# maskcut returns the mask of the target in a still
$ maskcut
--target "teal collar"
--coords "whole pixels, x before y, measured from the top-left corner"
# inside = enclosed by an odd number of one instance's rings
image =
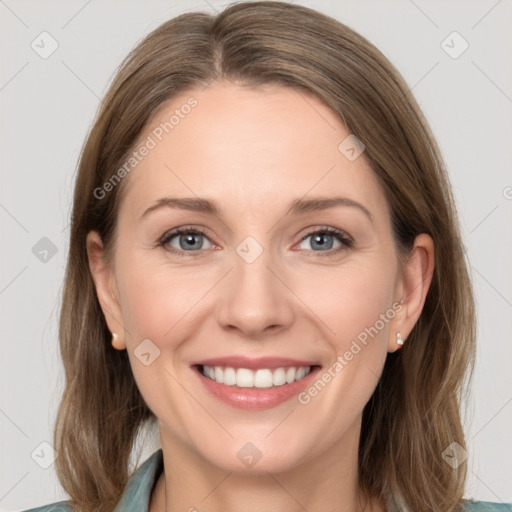
[[[161,448],[149,457],[137,470],[131,477],[128,482],[121,498],[113,512],[128,512],[132,511],[143,512],[148,512],[150,498],[157,481],[163,470],[163,452]]]

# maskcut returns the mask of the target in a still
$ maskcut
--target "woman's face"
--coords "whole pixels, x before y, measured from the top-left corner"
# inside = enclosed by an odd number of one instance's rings
[[[232,471],[282,471],[319,457],[333,457],[348,445],[356,449],[362,411],[377,385],[387,353],[396,349],[396,331],[405,339],[414,321],[403,322],[404,283],[398,265],[391,231],[390,214],[384,193],[356,143],[350,139],[339,145],[350,135],[331,110],[312,97],[284,87],[249,88],[221,82],[177,96],[157,113],[139,140],[140,160],[128,176],[119,213],[113,265],[94,273],[99,296],[110,329],[120,334],[115,348],[127,349],[135,380],[148,406],[159,419],[163,444],[178,444],[216,467]],[[201,374],[199,364],[212,360],[220,368],[233,367],[222,375],[239,386],[216,383]],[[282,384],[283,379],[301,378],[289,366],[313,366],[309,374],[294,384]],[[91,232],[88,242],[90,255],[96,238]],[[335,198],[344,198],[330,205],[316,202]],[[273,387],[249,387],[253,378],[261,385]],[[266,371],[253,372],[237,368],[255,368]],[[179,227],[184,233],[172,234]]]

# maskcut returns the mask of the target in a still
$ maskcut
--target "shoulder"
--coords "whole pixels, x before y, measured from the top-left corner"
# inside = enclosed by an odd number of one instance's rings
[[[28,509],[21,512],[72,512],[73,508],[67,501],[61,501],[35,508]]]
[[[161,448],[156,451],[132,474],[114,511],[118,512],[138,510],[148,510],[151,493],[154,486],[163,469],[163,452]],[[73,512],[74,507],[67,501],[60,501],[54,503],[35,508],[24,510],[20,512]]]
[[[464,512],[512,512],[512,503],[499,503],[483,501],[468,500],[464,504]]]

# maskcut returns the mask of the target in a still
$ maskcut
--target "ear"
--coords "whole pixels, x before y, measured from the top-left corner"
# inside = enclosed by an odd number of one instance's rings
[[[400,332],[403,342],[408,337],[421,314],[432,279],[434,268],[434,244],[432,238],[426,234],[420,234],[416,238],[409,258],[402,269],[397,288],[397,300],[402,299],[402,308],[395,318],[392,326],[392,330],[389,342],[388,351],[393,352],[401,347],[397,342],[397,332]]]
[[[120,351],[126,348],[124,329],[122,322],[122,313],[118,299],[118,292],[115,281],[115,276],[112,268],[105,262],[103,242],[98,232],[90,231],[86,238],[86,244],[90,271],[95,285],[97,296],[107,324],[110,330],[113,334],[112,346]]]

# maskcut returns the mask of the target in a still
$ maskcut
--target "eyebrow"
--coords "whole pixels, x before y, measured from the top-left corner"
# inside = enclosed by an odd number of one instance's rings
[[[297,199],[292,202],[288,211],[293,215],[298,215],[316,211],[320,211],[339,206],[355,207],[365,214],[373,225],[373,217],[369,210],[363,205],[358,202],[348,198],[342,197],[317,197],[309,199]],[[191,197],[176,198],[172,197],[159,198],[152,206],[145,210],[140,219],[145,217],[152,212],[165,207],[179,209],[218,216],[221,215],[221,211],[215,202],[203,198]]]

